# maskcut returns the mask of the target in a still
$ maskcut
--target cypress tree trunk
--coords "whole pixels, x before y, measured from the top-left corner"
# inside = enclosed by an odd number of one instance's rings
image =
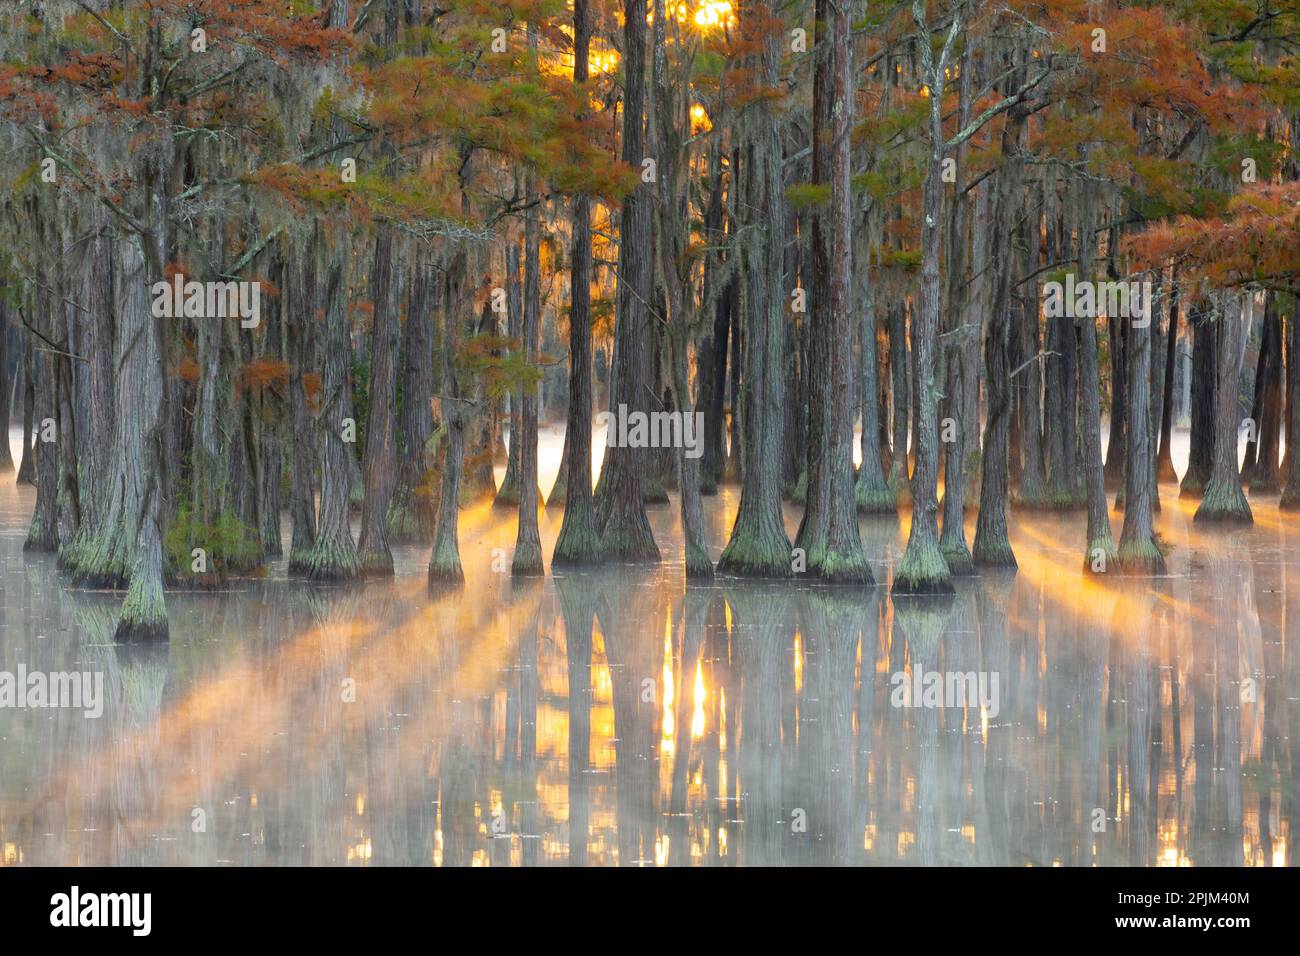
[[[701,494],[714,495],[722,478],[725,459],[725,434],[724,407],[730,307],[734,278],[720,277],[723,265],[720,255],[714,254],[705,259],[703,304],[713,310],[712,323],[700,346],[698,356],[699,406],[704,415],[703,455],[699,465]],[[723,185],[720,147],[715,144],[710,153],[710,188],[709,201],[705,215],[705,231],[708,236],[723,240]]]
[[[352,353],[348,325],[345,271],[348,256],[340,237],[322,250],[327,260],[324,291],[325,325],[321,351],[323,362],[321,408],[317,418],[317,430],[320,440],[320,502],[316,538],[310,548],[291,557],[289,571],[315,580],[328,581],[351,580],[360,574],[360,566],[350,527],[351,451],[343,437],[349,421],[353,421],[350,377]]]
[[[1179,480],[1172,461],[1171,448],[1173,400],[1175,381],[1180,303],[1176,269],[1171,276],[1166,342],[1165,368],[1160,420],[1159,447],[1157,457],[1157,480],[1175,482]]]
[[[705,536],[700,493],[699,459],[703,451],[701,445],[688,446],[686,431],[689,422],[695,443],[704,441],[702,422],[696,424],[695,403],[689,388],[689,356],[695,325],[691,288],[693,266],[687,248],[690,238],[689,171],[684,169],[683,159],[690,158],[685,140],[690,128],[689,100],[682,95],[681,85],[673,82],[667,70],[665,19],[657,16],[654,26],[652,79],[654,91],[651,149],[660,156],[661,201],[655,205],[658,216],[659,262],[666,316],[664,331],[673,410],[680,414],[681,426],[675,464],[680,475],[680,511],[684,543],[685,572],[688,579],[710,578],[715,574]]]
[[[746,576],[787,577],[792,573],[790,544],[783,525],[780,480],[782,411],[781,374],[785,338],[781,311],[786,298],[781,288],[784,235],[775,225],[784,202],[780,119],[772,103],[757,106],[743,149],[741,198],[738,202],[744,329],[740,336],[742,373],[739,400],[744,437],[741,447],[741,500],[730,538],[718,565],[719,572]],[[784,35],[765,33],[757,67],[763,86],[775,89]]]
[[[544,574],[544,569],[537,518],[539,503],[537,475],[538,469],[538,430],[537,383],[528,383],[521,390],[520,431],[512,437],[512,444],[519,443],[520,486],[516,544],[512,562],[512,574],[516,576],[535,576]],[[532,210],[525,220],[524,300],[522,338],[525,359],[530,367],[536,367],[540,320],[540,231],[539,210]],[[530,180],[528,192],[529,199],[535,196],[536,189]]]
[[[28,349],[33,353],[36,376],[34,405],[36,432],[36,445],[35,449],[37,498],[28,532],[23,547],[23,551],[52,552],[58,549],[59,446],[63,436],[59,434],[57,416],[57,368],[55,355],[34,333],[29,332]],[[42,270],[37,273],[37,286],[32,298],[32,327],[48,338],[53,325],[53,316],[63,314],[63,307],[49,291],[48,278]]]
[[[852,457],[853,420],[851,360],[851,344],[852,207],[849,133],[852,108],[850,34],[847,3],[817,0],[817,21],[828,23],[830,52],[819,59],[814,81],[813,181],[830,185],[830,204],[815,216],[812,226],[813,311],[811,332],[810,401],[807,467],[808,471],[808,504],[796,543],[807,550],[807,569],[827,582],[867,584],[873,581],[858,532]]]
[[[941,179],[944,148],[942,121],[942,97],[947,59],[959,25],[956,19],[937,63],[932,65],[933,54],[927,42],[920,45],[924,75],[931,91],[929,117],[929,159],[924,189],[920,297],[913,334],[916,375],[916,451],[913,481],[913,511],[907,547],[895,570],[892,594],[951,593],[950,571],[939,545],[937,489],[938,461],[936,351],[941,295],[939,260],[943,241],[943,188]],[[924,4],[919,0],[913,0],[913,16],[919,28],[925,28]]]
[[[97,538],[103,527],[111,473],[114,427],[114,340],[117,312],[114,306],[114,278],[116,269],[113,243],[103,225],[104,214],[97,210],[93,221],[101,228],[93,241],[91,265],[87,272],[87,303],[90,311],[83,326],[81,347],[87,360],[84,364],[84,434],[82,461],[82,521],[76,539],[61,554],[62,567],[76,575],[81,571],[86,547]]]
[[[22,346],[22,354],[20,359],[23,400],[23,444],[16,481],[17,484],[36,485],[36,457],[33,445],[33,431],[35,404],[35,377],[34,351],[29,340],[30,335],[24,331],[20,334],[18,339]]]
[[[1253,524],[1253,515],[1241,487],[1238,464],[1237,434],[1239,413],[1237,387],[1248,331],[1251,326],[1254,307],[1254,292],[1241,293],[1239,318],[1226,314],[1221,323],[1221,335],[1218,345],[1218,374],[1215,417],[1215,447],[1213,468],[1201,502],[1194,516],[1194,521],[1246,525]]]
[[[648,303],[653,299],[653,249],[652,198],[648,184],[640,182],[624,202],[620,227],[617,311],[612,412],[625,405],[627,410],[647,413],[652,406],[646,395],[649,384],[646,372],[654,358],[650,351],[652,338]],[[642,476],[649,476],[654,463],[648,449],[607,446],[595,495],[597,521],[606,555],[626,561],[657,562],[660,557],[645,511],[642,489]],[[645,60],[646,54],[646,0],[624,0],[624,102],[623,159],[635,168],[640,168],[644,153]]]
[[[456,372],[455,358],[459,344],[461,299],[468,269],[468,254],[462,246],[454,252],[443,286],[442,310],[444,322],[440,405],[446,432],[441,491],[435,534],[428,571],[428,584],[431,589],[463,585],[464,579],[458,544],[458,518],[466,413]]]
[[[598,561],[600,555],[600,540],[596,530],[591,480],[591,419],[592,397],[590,290],[591,280],[591,256],[590,200],[584,194],[573,198],[572,208],[569,343],[569,389],[565,444],[568,451],[563,520],[552,558],[552,567]],[[587,83],[590,30],[589,0],[574,0],[574,83],[580,85]]]
[[[514,387],[509,390],[510,410],[510,439],[506,469],[501,486],[497,491],[493,506],[498,509],[517,510],[520,497],[520,447],[522,387]],[[520,271],[520,260],[517,242],[512,242],[506,254],[507,334],[512,341],[523,343],[524,307]],[[564,461],[560,464],[563,471]]]
[[[1019,301],[1020,319],[1012,330],[1013,335],[1019,334],[1021,345],[1016,364],[1020,369],[1012,385],[1019,407],[1021,467],[1016,503],[1027,508],[1062,507],[1067,497],[1062,487],[1064,428],[1064,351],[1061,345],[1063,318],[1049,319],[1046,350],[1057,354],[1038,358],[1042,350],[1037,281],[1031,279],[1013,299]],[[1039,269],[1041,208],[1037,197],[1040,189],[1035,185],[1030,191],[1031,210],[1022,229],[1022,239],[1026,252],[1022,273],[1028,275]],[[1050,423],[1046,454],[1044,450],[1044,421]],[[1051,492],[1046,482],[1051,472]],[[1046,383],[1046,404],[1044,400],[1044,379]]]
[[[965,192],[966,141],[958,147],[949,238],[946,301],[947,314],[945,342],[940,354],[946,356],[944,414],[945,444],[943,515],[940,549],[953,575],[972,574],[974,567],[965,535],[965,444],[967,433],[964,381],[976,372],[969,361],[971,354],[965,346],[972,330],[960,328],[968,313],[963,307],[966,285],[967,214],[969,200]],[[962,58],[959,69],[959,102],[957,116],[957,128],[965,128],[969,121],[972,78],[968,48]]]
[[[1282,357],[1283,326],[1277,305],[1277,294],[1269,293],[1266,307],[1261,351],[1267,356],[1265,379],[1261,391],[1261,414],[1258,420],[1257,449],[1250,485],[1251,494],[1273,494],[1279,491],[1279,468],[1280,436],[1283,418],[1282,380],[1283,376]]]
[[[822,416],[814,427],[814,406],[819,417],[824,415],[828,383],[809,378],[808,370],[813,361],[812,318],[817,308],[818,291],[813,273],[815,253],[810,250],[804,256],[804,249],[814,244],[810,217],[797,215],[793,209],[788,209],[785,220],[785,235],[799,237],[799,241],[786,242],[783,275],[794,278],[794,285],[805,293],[808,312],[801,314],[791,311],[785,333],[789,344],[785,351],[783,396],[781,483],[784,495],[797,504],[807,503],[809,474],[808,461],[811,452],[805,445],[812,440],[811,430],[825,425]],[[807,181],[814,173],[802,173],[804,163],[797,163],[795,175]]]
[[[896,506],[893,492],[886,479],[883,466],[881,440],[882,412],[874,291],[868,281],[869,271],[865,263],[857,271],[859,289],[862,422],[861,445],[861,460],[855,490],[856,508],[862,513],[896,515]]]
[[[1151,322],[1148,302],[1147,322],[1129,325],[1129,367],[1127,435],[1127,453],[1124,521],[1116,561],[1118,567],[1126,574],[1162,574],[1165,570],[1164,558],[1156,545],[1152,525],[1151,494],[1153,482],[1152,468],[1150,413]]]
[[[1284,470],[1284,485],[1279,502],[1279,509],[1289,511],[1300,509],[1300,454],[1295,453],[1292,444],[1294,436],[1300,436],[1300,397],[1297,393],[1300,388],[1300,364],[1297,360],[1297,317],[1294,313],[1287,319],[1287,394],[1286,398],[1287,414],[1287,445]]]
[[[1077,318],[1081,333],[1081,347],[1079,372],[1082,413],[1081,426],[1084,450],[1083,462],[1087,507],[1087,540],[1083,565],[1086,572],[1105,573],[1117,557],[1109,516],[1102,457],[1100,431],[1100,375],[1098,349],[1097,320],[1095,316]],[[1092,281],[1095,263],[1095,216],[1090,183],[1082,182],[1078,185],[1080,213],[1080,279]]]
[[[377,226],[371,282],[371,292],[374,305],[370,349],[369,406],[363,464],[365,483],[358,547],[358,561],[362,575],[384,577],[393,575],[393,561],[387,538],[387,519],[396,479],[395,438],[397,362],[401,334],[394,282],[394,244],[392,223],[380,222]]]
[[[905,309],[899,302],[889,307],[889,364],[892,393],[892,420],[891,455],[888,482],[898,504],[910,504],[912,500],[908,468],[909,450],[909,414],[910,396]]]
[[[313,450],[316,446],[315,421],[310,413],[307,376],[312,374],[318,391],[320,386],[314,329],[316,276],[315,265],[315,245],[317,235],[314,229],[306,254],[294,254],[286,270],[287,321],[290,331],[290,425],[292,430],[290,508],[291,528],[290,565],[314,546],[317,533]]]
[[[13,376],[10,372],[6,344],[9,325],[9,311],[4,298],[4,285],[0,282],[0,422],[3,426],[3,440],[0,444],[0,472],[9,473],[15,470],[9,439],[9,431],[11,412],[11,399],[13,392]]]
[[[165,219],[165,186],[160,172],[152,169],[147,177],[150,209],[148,220],[156,224],[150,233],[124,241],[122,336],[119,366],[117,423],[123,435],[122,473],[125,508],[121,528],[129,545],[129,580],[115,632],[115,642],[166,640],[169,633],[163,587],[163,522],[162,503],[164,482],[163,429],[167,420],[164,391],[162,319],[151,316],[149,290],[152,276],[163,276],[167,244],[162,230]]]
[[[1009,377],[1011,370],[1008,364],[1011,268],[1009,223],[1013,221],[1020,194],[1023,165],[1020,141],[1026,118],[1019,109],[1012,109],[1003,132],[1001,146],[1006,162],[999,174],[993,220],[996,229],[989,243],[989,267],[992,276],[993,292],[985,349],[987,372],[988,408],[984,433],[980,503],[972,554],[976,566],[1015,568],[1016,561],[1010,545],[1006,522],[1009,458],[1008,435],[1011,415]]]
[[[1189,315],[1193,337],[1191,385],[1190,434],[1189,466],[1180,486],[1180,498],[1200,498],[1209,480],[1214,458],[1215,436],[1214,420],[1217,403],[1217,359],[1219,332],[1218,324],[1213,322],[1209,309],[1199,304],[1193,304]]]
[[[398,457],[396,486],[388,520],[389,538],[392,543],[430,543],[433,525],[433,508],[427,477],[429,469],[426,447],[434,429],[431,407],[434,383],[434,341],[432,297],[434,290],[432,271],[423,251],[417,248],[413,253],[412,274],[403,342],[400,391],[401,399],[397,422]]]
[[[971,242],[971,276],[969,285],[962,292],[967,323],[973,327],[962,345],[964,368],[970,371],[963,381],[963,416],[965,459],[963,465],[966,508],[974,507],[978,504],[982,453],[980,403],[980,354],[989,313],[991,294],[990,278],[987,273],[989,236],[992,229],[990,218],[992,190],[987,180],[976,187]]]
[[[1127,407],[1127,371],[1128,325],[1117,316],[1108,316],[1108,324],[1111,364],[1111,382],[1112,394],[1110,424],[1104,470],[1107,490],[1119,489],[1123,483],[1123,471],[1125,460],[1125,446]]]
[[[1267,303],[1272,297],[1265,291],[1266,305],[1264,315],[1264,320],[1260,325],[1260,347],[1258,351],[1255,373],[1252,382],[1252,398],[1249,415],[1249,420],[1254,426],[1252,431],[1248,433],[1245,451],[1240,472],[1243,485],[1248,485],[1253,481],[1257,459],[1264,401],[1264,393],[1268,377],[1270,352],[1268,337],[1267,323],[1269,309]],[[1253,329],[1246,329],[1247,344],[1251,341]]]

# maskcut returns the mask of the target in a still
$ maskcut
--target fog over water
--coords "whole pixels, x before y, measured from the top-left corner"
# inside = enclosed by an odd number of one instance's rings
[[[652,568],[612,566],[521,583],[492,569],[514,545],[514,518],[485,504],[461,514],[464,592],[432,597],[425,590],[426,549],[395,548],[396,579],[346,588],[315,587],[286,578],[284,561],[223,593],[168,593],[171,643],[158,647],[111,645],[119,596],[70,590],[51,557],[22,554],[35,491],[0,482],[0,671],[103,671],[106,702],[98,720],[71,709],[0,708],[0,853],[5,864],[410,864],[459,865],[1050,864],[1291,865],[1300,768],[1300,519],[1259,500],[1249,531],[1205,531],[1192,525],[1194,506],[1163,485],[1155,529],[1168,550],[1168,577],[1130,582],[1083,577],[1084,515],[1010,514],[1018,574],[961,579],[951,602],[891,601],[887,585],[905,544],[909,520],[861,522],[877,587],[841,589],[720,579],[704,587],[684,585],[677,503],[649,509],[665,562]],[[717,559],[739,500],[730,485],[704,503],[711,551]],[[953,703],[948,676],[972,677],[985,696]],[[548,559],[562,514],[543,509],[538,520]],[[542,489],[558,467],[555,435],[542,442]],[[934,673],[942,677],[938,700],[908,696]],[[787,507],[787,528],[793,538],[800,510]]]

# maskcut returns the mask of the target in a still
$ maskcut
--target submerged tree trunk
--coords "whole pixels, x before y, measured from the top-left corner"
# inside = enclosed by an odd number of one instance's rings
[[[1279,502],[1279,509],[1289,511],[1300,509],[1300,454],[1293,449],[1293,441],[1300,440],[1300,397],[1297,393],[1300,388],[1300,364],[1297,360],[1297,348],[1300,344],[1300,323],[1296,322],[1299,317],[1293,314],[1287,319],[1287,361],[1286,365],[1287,391],[1286,403],[1287,409],[1286,452],[1284,462],[1284,484]]]
[[[602,544],[596,529],[591,479],[592,440],[591,427],[592,390],[591,345],[591,245],[590,200],[584,194],[573,198],[572,208],[569,340],[569,391],[565,443],[569,451],[565,481],[564,516],[552,558],[552,565],[570,565],[598,561]],[[591,30],[589,0],[574,0],[574,83],[582,86],[588,79],[588,55]]]
[[[361,571],[350,527],[350,496],[352,476],[352,452],[346,439],[355,434],[350,385],[351,351],[348,323],[345,270],[348,257],[341,238],[326,241],[324,252],[326,263],[323,301],[325,314],[324,337],[321,347],[323,363],[321,407],[317,419],[317,432],[320,439],[320,501],[316,538],[310,548],[291,557],[289,571],[315,580],[334,581],[354,579]]]
[[[371,286],[374,310],[370,346],[369,407],[363,465],[365,480],[365,495],[361,512],[358,557],[361,573],[368,576],[392,576],[393,561],[387,538],[387,519],[396,479],[395,436],[397,363],[400,341],[394,258],[400,254],[394,248],[393,225],[380,222],[376,235]]]
[[[829,186],[829,207],[818,212],[812,223],[812,320],[810,332],[809,405],[806,466],[808,477],[807,504],[795,546],[805,550],[807,571],[828,582],[867,584],[873,580],[859,536],[853,486],[851,349],[845,346],[852,341],[850,282],[852,273],[852,228],[849,141],[851,118],[851,52],[847,4],[817,0],[817,21],[827,22],[829,53],[820,57],[814,78],[813,182]]]
[[[169,630],[163,588],[163,493],[166,463],[163,452],[163,430],[167,422],[164,391],[163,319],[151,315],[149,290],[153,276],[163,276],[167,246],[161,225],[165,220],[165,190],[161,175],[154,169],[149,179],[149,221],[156,224],[150,232],[124,241],[122,332],[119,355],[118,408],[116,418],[122,437],[123,522],[118,526],[129,544],[129,582],[115,632],[116,642],[167,640]]]
[[[413,251],[412,273],[402,350],[401,399],[397,424],[398,457],[396,485],[388,521],[390,543],[427,543],[431,540],[434,514],[428,476],[429,466],[427,447],[434,428],[431,407],[434,383],[434,325],[432,299],[435,294],[435,280],[425,252],[418,248]]]
[[[974,567],[965,532],[965,442],[970,431],[966,422],[965,381],[976,373],[966,344],[971,337],[972,329],[962,327],[969,315],[962,305],[967,293],[966,250],[967,246],[967,213],[970,203],[965,190],[965,165],[968,143],[961,143],[957,155],[948,250],[946,304],[945,340],[940,354],[946,356],[944,396],[944,470],[943,521],[940,539],[940,549],[952,575],[973,574]],[[969,124],[972,81],[969,51],[965,51],[959,66],[959,102],[957,116],[958,129]]]
[[[57,417],[57,358],[53,351],[32,332],[28,332],[29,339],[28,348],[34,353],[35,383],[35,448],[37,497],[27,535],[23,547],[24,551],[53,552],[58,549],[59,443],[63,437],[59,432]],[[52,295],[47,275],[39,273],[37,290],[33,293],[32,326],[48,340],[54,316],[63,314],[63,303],[55,304],[62,294]]]
[[[653,335],[650,327],[649,302],[654,299],[653,284],[654,245],[650,186],[642,182],[625,199],[621,215],[617,288],[617,311],[612,413],[619,414],[622,408],[647,414],[659,398],[647,399]],[[595,497],[597,521],[606,555],[626,561],[656,562],[661,558],[645,512],[642,483],[654,466],[648,449],[607,445]],[[644,151],[645,62],[646,52],[646,0],[624,0],[624,97],[623,160],[640,169]]]
[[[456,250],[446,271],[441,305],[444,322],[440,405],[446,434],[441,491],[437,521],[428,570],[428,587],[459,586],[465,581],[459,553],[458,532],[460,485],[467,413],[456,374],[456,352],[459,345],[462,299],[468,268],[468,253],[463,247]]]
[[[1081,426],[1084,452],[1083,462],[1087,508],[1087,538],[1084,562],[1085,571],[1097,574],[1106,573],[1117,556],[1110,522],[1103,466],[1100,430],[1100,374],[1098,348],[1097,317],[1090,315],[1077,318],[1081,332],[1081,348],[1079,369],[1082,410]],[[1080,278],[1089,282],[1093,277],[1095,258],[1095,218],[1089,182],[1082,182],[1078,187],[1080,194]]]
[[[664,330],[673,411],[680,415],[681,426],[675,464],[680,476],[680,514],[683,532],[685,573],[688,579],[712,578],[714,571],[705,536],[700,491],[699,460],[703,452],[703,423],[698,421],[689,380],[690,351],[696,321],[691,290],[692,264],[686,248],[690,240],[688,148],[685,141],[690,129],[689,100],[668,73],[665,19],[657,17],[654,25],[652,78],[654,97],[650,108],[654,121],[651,128],[650,150],[660,155],[661,200],[655,205],[658,214],[659,268],[666,314]],[[697,364],[703,363],[697,350]]]
[[[1194,516],[1194,521],[1247,525],[1253,523],[1253,515],[1241,487],[1238,465],[1237,435],[1239,412],[1237,397],[1237,386],[1248,333],[1252,322],[1254,307],[1254,292],[1248,291],[1240,294],[1240,317],[1233,317],[1225,309],[1218,346],[1218,373],[1215,418],[1215,444],[1213,468],[1201,502]]]
[[[505,474],[493,502],[494,509],[517,510],[520,498],[520,446],[522,386],[509,388],[509,408],[510,439]],[[520,348],[526,350],[524,344],[524,307],[518,242],[511,242],[506,254],[507,336],[511,341],[520,343]],[[562,471],[565,464],[562,459],[561,465]]]
[[[868,283],[868,269],[865,262],[857,271],[859,294],[860,324],[861,398],[862,415],[861,460],[855,490],[856,507],[862,513],[896,515],[895,497],[885,476],[882,457],[882,414],[877,331],[874,291]]]
[[[1150,420],[1151,321],[1150,316],[1151,302],[1143,303],[1147,310],[1146,321],[1131,323],[1129,330],[1129,366],[1126,481],[1124,519],[1116,562],[1121,571],[1128,574],[1162,574],[1165,570],[1165,561],[1155,541],[1152,523],[1153,456],[1151,452],[1152,430]]]
[[[512,562],[512,574],[516,576],[535,576],[545,573],[538,527],[538,410],[537,383],[526,383],[521,390],[520,428],[518,435],[512,435],[512,445],[518,442],[520,481],[516,544]],[[525,221],[525,236],[522,344],[525,360],[531,368],[536,366],[540,321],[540,231],[539,210],[531,210]],[[536,194],[530,184],[529,198]]]
[[[294,255],[287,267],[287,307],[285,317],[290,329],[291,354],[288,358],[291,366],[290,392],[291,460],[290,512],[291,524],[290,565],[295,564],[299,556],[309,551],[314,545],[317,533],[314,471],[315,422],[310,412],[311,399],[319,400],[320,379],[315,348],[315,288],[316,278],[314,249],[309,248],[305,255]],[[315,395],[309,396],[309,382],[315,383]]]
[[[1190,437],[1189,465],[1180,485],[1180,498],[1200,498],[1209,480],[1214,459],[1218,372],[1219,324],[1214,322],[1209,308],[1201,304],[1193,304],[1189,314],[1193,337],[1191,382]]]
[[[892,395],[892,412],[891,459],[887,480],[898,504],[911,504],[910,478],[908,466],[909,454],[909,415],[910,395],[906,319],[905,307],[900,303],[892,303],[889,307],[888,342],[889,346],[888,355]]]
[[[1061,342],[1070,321],[1063,317],[1049,319],[1045,348],[1040,327],[1037,281],[1030,279],[1022,290],[1013,291],[1012,299],[1019,301],[1019,321],[1015,321],[1011,334],[1019,335],[1020,347],[1013,389],[1018,398],[1021,463],[1016,504],[1028,508],[1065,507],[1068,497],[1063,480],[1064,435],[1065,355]],[[1038,198],[1039,188],[1030,188],[1029,210],[1021,232],[1027,255],[1019,271],[1031,277],[1040,266],[1041,209]],[[1044,422],[1050,424],[1045,441]]]
[[[782,361],[785,339],[782,309],[786,299],[781,287],[784,234],[778,226],[784,201],[780,117],[772,103],[754,107],[756,114],[742,150],[741,179],[742,195],[738,207],[742,285],[741,379],[739,399],[744,430],[741,498],[730,539],[719,561],[718,572],[747,576],[787,577],[792,574],[790,543],[783,526],[780,480],[782,429]],[[783,37],[765,35],[757,67],[764,84],[775,87]]]
[[[989,263],[994,291],[990,310],[986,344],[988,407],[984,433],[980,504],[971,556],[977,566],[1015,568],[1017,564],[1009,540],[1006,518],[1009,461],[1010,387],[1008,354],[1011,287],[1010,226],[1020,197],[1023,160],[1020,141],[1026,119],[1020,110],[1012,109],[1003,133],[1001,145],[1006,164],[999,174],[994,214],[995,232],[989,242]]]
[[[948,58],[960,23],[956,18],[936,64],[928,42],[920,45],[924,78],[931,91],[929,99],[929,154],[923,196],[923,219],[921,244],[920,299],[912,334],[916,373],[915,464],[912,487],[913,510],[907,546],[895,571],[892,589],[893,594],[950,593],[953,589],[950,570],[939,546],[937,489],[938,461],[936,347],[941,304],[940,257],[944,236],[941,228],[944,200],[942,178],[944,139],[942,124],[942,97]],[[913,16],[919,28],[925,28],[924,3],[913,0]]]

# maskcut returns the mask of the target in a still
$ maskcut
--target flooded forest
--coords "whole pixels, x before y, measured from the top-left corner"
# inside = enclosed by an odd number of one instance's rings
[[[0,0],[0,502],[0,865],[695,865],[1293,866],[1300,802],[1300,454],[1300,153],[1300,1],[1174,0]]]

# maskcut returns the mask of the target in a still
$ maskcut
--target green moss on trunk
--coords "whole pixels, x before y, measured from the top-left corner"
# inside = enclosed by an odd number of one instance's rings
[[[735,534],[721,555],[717,568],[718,573],[743,577],[786,578],[793,576],[791,557],[788,541],[775,535],[762,535],[750,532]]]
[[[1190,469],[1180,485],[1179,494],[1180,499],[1196,500],[1202,498],[1206,489],[1206,482]]]
[[[685,551],[685,571],[687,579],[693,580],[712,579],[715,573],[712,561],[707,551],[698,545],[688,542]]]
[[[649,471],[641,476],[640,486],[643,503],[648,505],[652,504],[659,505],[668,504],[670,500],[664,483],[660,476],[653,471]]]
[[[1121,573],[1128,575],[1155,575],[1167,573],[1164,557],[1152,540],[1135,539],[1122,545],[1119,549],[1114,563]]]
[[[544,575],[544,566],[541,547],[539,543],[532,541],[517,544],[513,556],[511,570],[512,576],[523,577],[534,577]]]
[[[815,564],[810,564],[815,570],[815,575],[820,581],[830,584],[874,585],[874,577],[864,554],[860,551],[855,553],[829,549],[820,555]]]
[[[791,502],[801,505],[807,505],[808,472],[806,467],[800,471],[799,476],[794,486],[790,489],[788,497]]]
[[[1200,523],[1215,523],[1229,525],[1253,525],[1253,516],[1248,502],[1237,481],[1219,482],[1212,480],[1207,486],[1199,506],[1194,516],[1194,521]]]
[[[136,574],[124,600],[115,632],[115,641],[120,643],[141,642],[159,642],[168,640],[169,631],[163,591],[160,580],[147,581],[148,575]]]
[[[993,568],[1014,569],[1018,567],[1018,563],[1008,540],[992,536],[983,538],[977,534],[972,551],[972,558],[976,566]]]
[[[320,536],[311,549],[290,555],[289,574],[321,582],[334,582],[354,580],[361,574],[361,568],[355,548]]]
[[[974,561],[969,549],[964,541],[948,542],[941,538],[940,550],[952,576],[969,576],[975,573]]]
[[[890,594],[903,595],[950,594],[955,592],[951,580],[951,572],[937,544],[910,541],[908,546],[895,572]]]
[[[1083,568],[1086,574],[1101,575],[1108,573],[1116,565],[1117,553],[1112,536],[1108,533],[1091,539],[1088,543],[1083,562]]]
[[[897,507],[893,491],[885,484],[873,486],[860,479],[855,486],[855,499],[857,511],[864,514],[873,514],[896,513]]]

